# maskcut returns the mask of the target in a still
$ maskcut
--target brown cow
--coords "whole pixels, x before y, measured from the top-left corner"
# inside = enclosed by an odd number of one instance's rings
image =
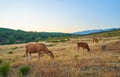
[[[33,44],[27,44],[26,47],[26,60],[27,62],[28,54],[29,53],[31,60],[32,58],[31,54],[34,53],[38,53],[38,60],[40,58],[40,54],[44,53],[45,54],[46,54],[52,58],[54,58],[54,56],[52,52],[48,50],[48,49],[45,44],[41,43],[37,43]]]
[[[93,39],[93,43],[96,42],[94,43],[98,43],[98,39],[94,37]]]
[[[83,49],[84,52],[84,49],[87,49],[87,51],[90,51],[90,49],[87,43],[83,42],[79,42],[78,41],[77,46],[79,52],[79,48],[82,47]]]

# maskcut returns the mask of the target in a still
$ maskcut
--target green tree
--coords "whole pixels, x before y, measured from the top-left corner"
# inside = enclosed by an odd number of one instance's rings
[[[14,36],[9,36],[9,44],[15,44],[16,42],[16,40]]]
[[[40,37],[36,37],[35,40],[35,42],[39,42],[40,41]]]

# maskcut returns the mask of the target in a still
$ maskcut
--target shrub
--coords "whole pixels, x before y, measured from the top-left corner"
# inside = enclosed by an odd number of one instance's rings
[[[8,72],[10,68],[10,64],[7,63],[5,64],[0,65],[0,76],[1,76],[5,77],[3,76],[7,75]]]
[[[20,69],[20,73],[23,75],[27,75],[29,73],[30,69],[28,66],[22,66]]]
[[[17,49],[19,47],[12,47],[14,48],[10,48],[13,50]]]
[[[75,57],[74,55],[75,59],[78,59],[79,55],[75,55]]]
[[[0,58],[0,65],[3,61],[2,58],[1,60]]]
[[[12,54],[14,52],[10,51],[9,50],[8,54]]]
[[[25,53],[24,55],[21,56],[24,57],[25,57]]]

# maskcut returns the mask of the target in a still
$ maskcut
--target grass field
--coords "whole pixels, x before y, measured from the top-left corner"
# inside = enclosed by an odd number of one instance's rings
[[[120,41],[119,37],[105,38],[101,38],[99,39],[99,43],[93,43],[91,37],[79,37],[81,38],[73,39],[72,38],[68,41],[64,42],[58,42],[53,45],[48,47],[48,49],[52,51],[54,53],[55,57],[55,59],[51,59],[50,57],[45,54],[41,55],[41,56],[40,60],[37,60],[37,54],[33,54],[33,59],[27,63],[25,61],[25,45],[27,44],[23,44],[5,45],[1,45],[0,48],[0,65],[5,64],[3,63],[8,63],[10,64],[10,68],[7,74],[8,77],[120,77]],[[77,49],[76,44],[78,40],[81,41],[87,42],[89,44],[91,51],[89,52],[86,51],[88,50],[83,51],[82,49],[82,47],[78,53]],[[20,68],[23,66],[27,66],[29,67],[29,71],[27,75],[22,76],[20,72]],[[107,49],[104,49],[100,48],[104,45],[108,46],[105,48]]]

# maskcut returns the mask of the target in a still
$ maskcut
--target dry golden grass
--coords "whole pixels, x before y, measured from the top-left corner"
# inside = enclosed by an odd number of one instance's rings
[[[8,77],[18,77],[20,76],[19,71],[20,67],[24,65],[28,65],[30,67],[30,71],[28,75],[25,77],[120,77],[120,56],[120,40],[116,38],[117,39],[111,39],[104,42],[102,41],[104,40],[100,40],[99,43],[92,43],[92,38],[84,37],[78,40],[87,42],[90,46],[91,50],[91,52],[87,52],[87,50],[83,51],[81,48],[79,52],[78,52],[76,47],[76,43],[78,39],[72,39],[69,41],[60,43],[56,43],[56,45],[55,46],[47,47],[51,50],[52,50],[55,56],[55,59],[52,59],[48,56],[44,54],[43,54],[38,62],[37,58],[37,54],[33,54],[33,59],[27,63],[26,64],[24,59],[25,59],[24,55],[25,51],[25,44],[8,45],[0,46],[0,59],[4,59],[2,60],[8,62],[11,64],[10,72],[9,70]],[[106,49],[104,50],[101,49],[102,44],[103,45],[107,45]],[[13,51],[13,53],[12,54],[8,54],[9,51]],[[108,39],[107,37],[106,39]]]

